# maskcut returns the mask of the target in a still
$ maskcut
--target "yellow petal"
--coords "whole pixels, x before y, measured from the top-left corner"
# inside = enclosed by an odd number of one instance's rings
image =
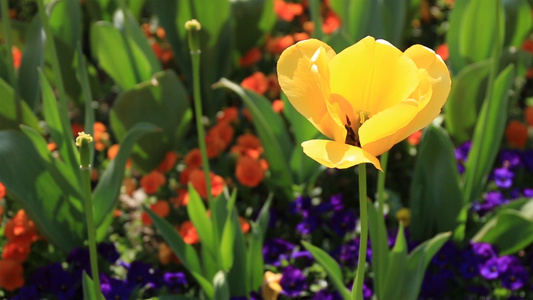
[[[333,138],[335,127],[339,126],[332,119],[327,109],[325,97],[329,97],[329,71],[327,66],[331,58],[335,56],[335,52],[326,44],[320,41],[313,39],[298,42],[298,43],[286,49],[281,55],[277,65],[278,77],[279,82],[282,89],[295,109],[305,117],[320,131],[328,137]]]
[[[380,155],[389,150],[394,145],[406,137],[403,129],[410,123],[417,114],[419,110],[417,101],[410,99],[400,103],[375,115],[362,124],[362,125],[359,129],[359,137],[363,149],[375,156]]]
[[[310,140],[302,143],[304,153],[324,166],[331,168],[337,168],[341,169],[346,168],[363,163],[372,163],[377,169],[382,170],[378,159],[374,156],[361,148],[338,142],[326,140]]]
[[[329,64],[330,72],[331,93],[340,95],[352,104],[354,116],[361,111],[372,115],[395,105],[408,98],[418,85],[418,69],[411,59],[389,43],[380,40],[376,41],[371,37],[367,37],[347,48],[335,56]]]

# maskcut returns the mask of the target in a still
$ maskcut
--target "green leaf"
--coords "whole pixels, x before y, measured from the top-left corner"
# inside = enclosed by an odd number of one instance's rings
[[[463,29],[462,24],[468,5],[472,0],[464,0],[462,1],[458,1],[454,4],[454,8],[451,10],[449,24],[449,29],[446,35],[446,43],[449,49],[449,55],[450,69],[456,74],[465,67],[468,63],[466,59],[461,55],[460,48]]]
[[[525,0],[502,0],[505,10],[505,38],[504,45],[519,48],[521,47],[524,40],[531,31],[533,24],[533,18],[531,14],[531,5]]]
[[[208,216],[204,203],[202,199],[190,182],[188,186],[189,196],[189,202],[187,206],[187,210],[189,217],[197,231],[201,241],[202,247],[206,247],[209,253],[215,258],[216,258],[215,252],[218,251],[215,247],[215,243],[213,233],[212,231],[213,227],[211,220]]]
[[[45,143],[39,142],[34,136],[32,140],[20,132],[11,130],[0,131],[0,180],[9,191],[10,195],[26,212],[33,221],[41,234],[49,241],[66,253],[76,247],[83,245],[84,237],[86,233],[85,223],[79,220],[84,220],[83,207],[80,193],[68,184],[71,179],[62,174],[60,166],[56,166],[50,153],[48,159],[43,159],[44,149],[36,150],[35,144],[45,148]]]
[[[459,178],[453,146],[445,131],[441,128],[430,125],[426,130],[422,139],[419,152],[415,166],[414,174],[410,189],[411,229],[412,238],[419,241],[428,239],[438,233],[453,230],[457,227],[457,218],[463,205],[462,194],[460,189]]]
[[[486,81],[488,78],[491,62],[487,60],[466,66],[454,78],[452,87],[445,108],[445,120],[447,130],[457,143],[461,143],[466,141],[471,140],[474,129],[483,100],[485,96],[486,86]]]
[[[514,69],[513,65],[509,65],[495,78],[492,98],[485,100],[475,129],[472,145],[466,166],[464,189],[463,194],[465,203],[470,203],[476,199],[481,193],[493,164],[499,150],[495,145],[499,145],[504,133],[506,118],[507,120],[507,101],[508,93],[514,78]]]
[[[18,129],[20,124],[25,124],[35,129],[40,131],[37,118],[29,107],[26,102],[21,99],[16,99],[14,93],[13,88],[6,82],[0,78],[0,96],[2,97],[2,101],[0,101],[0,129]],[[20,114],[22,122],[18,122],[18,115]],[[20,106],[17,105],[18,102]]]
[[[376,294],[380,299],[384,299],[385,291],[385,277],[387,273],[387,268],[389,264],[389,251],[387,230],[383,216],[378,211],[374,205],[368,205],[369,228],[369,232],[372,245],[372,264],[374,272],[374,289]]]
[[[119,140],[123,139],[128,129],[141,122],[148,122],[160,127],[160,131],[148,134],[140,139],[133,150],[132,158],[137,167],[147,173],[157,167],[167,152],[176,148],[179,142],[178,138],[182,133],[184,128],[189,124],[190,120],[187,116],[190,110],[187,93],[181,82],[172,70],[155,73],[151,80],[139,84],[118,96],[110,112],[110,121],[111,127]]]
[[[119,30],[114,27],[111,23],[103,21],[99,21],[91,25],[90,37],[93,57],[97,59],[100,66],[119,86],[124,91],[134,87],[138,82],[149,79],[149,74],[147,78],[136,78],[137,68],[136,63],[128,53],[125,39]]]
[[[92,280],[87,274],[84,270],[83,272],[82,279],[83,295],[83,299],[86,300],[97,300],[99,299],[104,300],[105,298],[100,291],[96,291],[94,288],[94,284]]]
[[[407,263],[407,269],[403,276],[404,285],[402,291],[402,296],[397,299],[416,300],[418,297],[427,266],[433,257],[440,249],[445,242],[451,237],[451,233],[449,232],[439,234],[415,248],[409,255]]]
[[[30,108],[35,111],[38,106],[40,91],[40,82],[38,68],[43,68],[44,58],[44,41],[41,34],[43,29],[40,18],[37,14],[29,24],[26,33],[26,37],[18,79],[19,90],[21,98],[24,99]]]
[[[384,293],[383,299],[402,299],[399,296],[404,285],[403,281],[399,279],[406,273],[407,259],[407,245],[404,234],[403,226],[401,222],[400,225],[395,244],[392,250],[389,254],[388,261],[388,265],[386,269],[385,279],[383,287]]]
[[[272,31],[277,19],[274,9],[273,0],[248,0],[246,1],[232,1],[231,4],[232,15],[235,22],[235,36],[240,37],[235,40],[237,50],[241,56],[249,50],[263,41],[265,36]]]
[[[81,22],[82,18],[80,5],[79,1],[73,0],[54,0],[48,5],[47,9],[50,11],[48,21],[49,19],[49,24],[55,36],[74,49],[79,41],[82,33],[82,26]]]
[[[459,36],[459,52],[468,62],[477,62],[490,58],[493,47],[502,47],[502,44],[498,45],[494,45],[494,32],[499,31],[500,36],[499,41],[503,42],[505,31],[504,13],[501,7],[501,1],[470,0],[470,1],[464,13]],[[496,28],[495,21],[487,22],[487,20],[494,20],[498,12],[500,15],[500,28]],[[481,31],[477,29],[485,28]]]
[[[183,264],[189,271],[197,281],[209,298],[212,298],[214,293],[213,286],[202,274],[202,268],[197,254],[192,246],[185,243],[181,237],[170,223],[149,209],[145,207],[145,210],[164,239]]]
[[[95,223],[97,226],[101,226],[105,218],[111,216],[111,212],[118,202],[120,189],[124,175],[124,169],[134,144],[142,136],[150,132],[154,132],[156,129],[155,125],[144,123],[139,123],[130,129],[124,138],[121,144],[116,157],[110,162],[105,170],[101,175],[99,180],[93,192],[94,213]],[[107,228],[100,229],[107,232]]]
[[[245,237],[242,231],[237,213],[234,209],[231,217],[233,218],[232,225],[233,223],[234,241],[231,249],[232,251],[231,255],[233,258],[233,264],[227,275],[231,295],[243,297],[249,295],[251,290],[250,285],[250,278],[251,274],[247,274],[247,253]],[[261,272],[265,268],[257,266]],[[221,254],[223,260],[225,254]],[[221,240],[224,241],[224,235]]]
[[[516,253],[533,242],[533,219],[524,215],[523,213],[512,209],[504,209],[488,221],[471,240],[475,242],[486,242],[498,248],[500,255],[508,255]]]
[[[310,252],[315,259],[324,269],[328,275],[336,289],[341,295],[345,300],[350,300],[352,297],[349,291],[344,285],[342,274],[342,272],[338,264],[331,256],[321,249],[305,241],[301,241],[302,245]]]
[[[42,72],[39,72],[42,90],[43,114],[48,126],[52,139],[56,144],[61,156],[68,168],[66,176],[70,176],[78,180],[78,186],[81,186],[81,175],[79,171],[79,155],[75,145],[75,137],[72,136],[72,132],[70,127],[67,112],[61,112],[53,91],[48,81]]]
[[[162,295],[160,296],[155,297],[148,299],[151,300],[199,300],[198,298],[186,297],[187,296],[173,295]]]
[[[250,289],[254,291],[259,289],[262,285],[264,272],[264,260],[262,252],[263,242],[263,237],[261,231],[256,224],[252,223],[251,226],[252,234],[247,254],[246,274],[248,278]]]
[[[270,206],[273,198],[273,194],[271,192],[268,197],[260,211],[256,220],[257,224],[258,227],[261,232],[261,239],[264,239],[268,226],[270,219]]]
[[[280,187],[284,188],[288,196],[288,192],[292,187],[292,179],[288,167],[290,152],[293,147],[284,124],[280,116],[273,111],[268,100],[262,96],[250,91],[245,90],[238,85],[224,78],[223,78],[215,85],[225,87],[236,93],[242,100],[251,113],[254,124],[260,139],[265,150],[265,154],[268,161],[271,174],[271,179]]]
[[[233,209],[228,209],[228,213],[226,218],[224,227],[223,232],[221,238],[220,250],[221,264],[223,270],[228,271],[232,268],[234,259],[234,252],[233,254],[235,239],[236,232],[237,228],[240,232],[240,229],[235,226],[233,215]]]
[[[214,299],[226,300],[230,300],[230,295],[229,288],[225,272],[222,270],[216,273],[213,279],[214,293]]]

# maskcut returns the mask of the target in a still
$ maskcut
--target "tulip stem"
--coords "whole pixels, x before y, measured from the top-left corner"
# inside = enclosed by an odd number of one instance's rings
[[[380,162],[382,168],[382,172],[379,172],[378,176],[377,189],[378,206],[378,210],[381,215],[382,218],[384,214],[385,189],[384,191],[387,168],[387,167],[389,152],[387,151],[381,155]]]
[[[356,300],[363,300],[362,288],[364,279],[366,260],[367,245],[368,233],[368,222],[367,199],[367,189],[366,168],[366,164],[358,164],[359,190],[360,214],[360,229],[361,233],[360,240],[360,244],[358,260],[357,274],[354,283],[352,295],[352,298]]]

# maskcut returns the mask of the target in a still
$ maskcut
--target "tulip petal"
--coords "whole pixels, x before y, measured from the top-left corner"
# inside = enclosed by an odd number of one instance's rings
[[[395,105],[408,98],[418,85],[418,69],[411,59],[389,43],[380,40],[376,41],[371,37],[367,37],[337,54],[329,63],[331,88],[331,93],[340,95],[352,104],[353,110],[352,115],[346,113],[351,119],[361,111],[373,115]]]
[[[410,123],[417,114],[419,110],[419,106],[417,101],[410,99],[398,104],[375,115],[363,123],[359,129],[359,137],[363,149],[375,156],[380,155],[389,150],[392,146],[405,138],[406,134],[403,129]]]
[[[302,143],[304,153],[324,166],[331,168],[337,168],[341,169],[348,168],[355,165],[363,163],[372,163],[377,169],[382,170],[378,159],[374,156],[361,148],[338,142],[326,140],[310,140]]]
[[[432,92],[431,99],[428,104],[424,107],[413,121],[409,125],[411,133],[426,126],[438,116],[449,94],[451,87],[451,81],[448,69],[441,57],[432,50],[421,45],[414,45],[406,50],[404,53],[414,61],[418,68],[426,70],[428,74],[432,79]]]
[[[328,112],[325,98],[329,96],[329,73],[328,66],[329,62],[335,55],[334,50],[326,44],[320,41],[313,39],[303,41],[299,42],[285,50],[280,57],[277,67],[279,83],[282,89],[295,109],[305,117],[320,131],[325,135],[333,139],[334,133],[340,125],[336,124]]]

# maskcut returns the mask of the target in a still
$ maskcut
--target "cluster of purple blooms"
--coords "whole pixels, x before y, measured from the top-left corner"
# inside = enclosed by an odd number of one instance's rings
[[[122,279],[115,278],[104,273],[100,273],[101,289],[106,299],[130,299],[130,295],[137,295],[142,291],[143,296],[150,297],[161,291],[168,293],[179,293],[184,291],[188,283],[185,274],[181,272],[162,272],[141,261],[135,261],[129,264],[119,260],[119,255],[113,243],[100,243],[97,248],[99,256],[107,265],[118,264],[127,270],[126,278]],[[75,248],[68,256],[66,262],[67,268],[58,262],[37,269],[31,276],[26,284],[12,300],[32,300],[52,298],[61,300],[76,299],[83,299],[82,283],[82,276],[83,272],[91,275],[89,252],[87,248]]]
[[[523,176],[519,176],[526,172],[533,173],[533,150],[524,151],[522,150],[502,150],[496,163],[496,167],[492,171],[490,178],[493,183],[494,188],[483,195],[483,201],[476,201],[472,207],[474,211],[480,215],[483,215],[491,211],[495,208],[508,203],[521,197],[529,198],[533,197],[533,189],[531,186],[531,182],[523,184],[519,181]],[[468,155],[472,146],[471,142],[466,142],[455,149],[455,154],[458,164],[459,173],[464,173]],[[520,187],[522,184],[524,187]],[[530,176],[525,177],[530,178]]]
[[[470,299],[478,299],[491,296],[493,291],[501,287],[509,291],[508,299],[521,299],[524,289],[530,289],[530,276],[523,259],[513,255],[498,256],[497,251],[489,243],[472,243],[461,249],[451,242],[447,242],[433,258],[425,276],[421,291],[421,299],[458,299],[470,295]]]

